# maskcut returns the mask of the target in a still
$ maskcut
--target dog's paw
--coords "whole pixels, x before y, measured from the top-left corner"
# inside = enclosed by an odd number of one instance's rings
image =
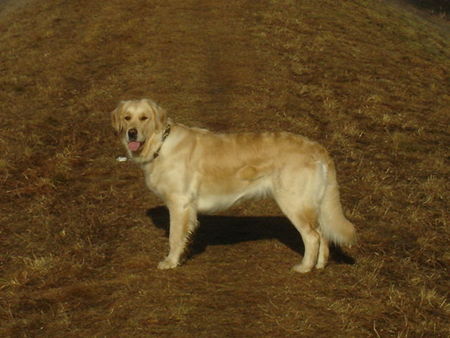
[[[163,270],[172,269],[178,266],[178,263],[173,261],[166,258],[158,264],[158,269]]]
[[[312,269],[312,267],[306,266],[302,264],[297,264],[299,265],[295,265],[292,269],[293,271],[303,273],[307,273],[311,271]]]
[[[326,267],[327,263],[325,262],[318,262],[315,267],[317,269],[324,269]]]

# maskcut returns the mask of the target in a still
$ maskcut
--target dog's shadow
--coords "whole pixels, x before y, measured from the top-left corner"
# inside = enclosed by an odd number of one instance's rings
[[[200,215],[198,218],[200,224],[193,237],[189,249],[189,256],[194,256],[202,253],[210,245],[225,245],[251,241],[256,241],[266,239],[275,239],[282,243],[292,250],[302,255],[304,254],[304,245],[298,232],[288,219],[284,217],[271,216],[253,217],[214,216],[206,215]],[[160,206],[148,210],[147,215],[152,221],[155,226],[165,231],[166,238],[169,236],[169,213],[166,207]],[[330,250],[330,258],[337,263],[344,264],[355,264],[354,259],[346,254],[339,247],[331,245]]]

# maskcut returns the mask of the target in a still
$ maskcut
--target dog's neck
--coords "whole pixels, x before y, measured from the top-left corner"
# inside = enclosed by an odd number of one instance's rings
[[[168,123],[163,133],[161,138],[161,142],[159,146],[155,152],[154,152],[151,160],[153,160],[157,158],[158,157],[162,147],[164,143],[164,142],[169,135],[171,130],[171,125],[172,124]]]

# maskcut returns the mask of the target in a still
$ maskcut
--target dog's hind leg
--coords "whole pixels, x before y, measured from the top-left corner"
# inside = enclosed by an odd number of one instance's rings
[[[304,256],[301,263],[293,267],[293,270],[298,272],[305,273],[311,271],[313,267],[317,265],[320,245],[320,233],[316,231],[316,212],[310,208],[305,208],[296,212],[296,215],[288,215],[288,217],[299,232],[304,243]]]
[[[328,241],[323,235],[320,229],[317,229],[318,232],[320,236],[320,243],[318,257],[317,262],[315,267],[318,269],[324,269],[327,264],[329,256],[329,245]]]
[[[293,224],[300,234],[304,244],[304,256],[301,263],[293,267],[293,270],[298,272],[305,273],[311,271],[316,266],[321,267],[324,263],[328,247],[326,241],[320,237],[322,237],[320,231],[318,231],[318,218],[317,208],[314,208],[313,204],[305,203],[305,198],[300,194],[292,193],[292,191],[286,190],[282,193],[279,192],[274,196],[280,208]],[[321,244],[325,246],[321,249]]]
[[[195,209],[190,203],[182,203],[183,199],[177,199],[177,202],[168,203],[168,205],[170,216],[170,225],[169,244],[170,248],[168,256],[164,260],[159,263],[158,268],[161,269],[171,269],[176,267],[181,264],[181,259],[185,251],[190,234],[194,231],[197,224],[197,217]]]

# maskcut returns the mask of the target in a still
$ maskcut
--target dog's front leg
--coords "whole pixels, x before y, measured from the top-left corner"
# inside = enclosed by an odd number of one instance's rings
[[[170,227],[169,242],[170,248],[168,256],[164,260],[159,263],[158,268],[161,269],[171,269],[177,267],[181,262],[182,255],[183,255],[190,235],[194,230],[197,224],[196,213],[194,206],[190,203],[178,198],[177,201],[168,203],[170,218]]]

